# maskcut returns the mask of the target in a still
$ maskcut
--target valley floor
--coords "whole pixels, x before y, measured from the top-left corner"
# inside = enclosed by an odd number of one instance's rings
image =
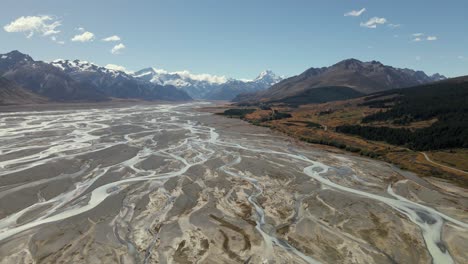
[[[368,140],[358,136],[340,133],[336,132],[335,127],[343,125],[353,125],[360,124],[362,118],[376,112],[381,109],[361,106],[362,98],[357,99],[319,104],[306,105],[296,108],[292,108],[281,106],[273,107],[273,109],[264,110],[254,107],[241,107],[233,105],[227,105],[205,108],[204,111],[221,114],[228,109],[243,109],[248,112],[241,118],[254,125],[266,127],[299,140],[310,143],[319,148],[340,153],[346,152],[389,162],[403,169],[411,171],[423,177],[433,177],[453,183],[464,188],[468,188],[468,169],[467,165],[468,151],[462,148],[437,150],[421,152],[409,149],[403,146],[392,145],[385,142]],[[376,127],[380,126],[397,128],[416,129],[427,127],[433,124],[437,120],[429,120],[411,123],[407,126],[398,126],[385,122],[371,124]],[[273,111],[289,115],[287,118],[273,118]],[[236,118],[240,116],[227,116]]]
[[[0,112],[0,263],[285,263],[467,263],[468,257],[465,246],[468,242],[468,198],[466,190],[437,178],[422,178],[384,162],[299,144],[289,138],[262,127],[252,126],[245,122],[199,111],[208,103],[196,102],[184,104],[131,104],[32,111]]]

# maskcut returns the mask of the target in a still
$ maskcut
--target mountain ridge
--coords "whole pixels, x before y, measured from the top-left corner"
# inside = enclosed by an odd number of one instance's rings
[[[64,71],[75,79],[94,87],[108,97],[127,98],[133,98],[153,100],[159,99],[162,100],[172,100],[176,99],[185,100],[190,100],[189,96],[184,94],[184,92],[179,90],[172,86],[164,86],[141,81],[122,71],[111,69],[97,65],[87,61],[75,60],[67,60],[59,59],[51,62],[52,65]]]
[[[246,94],[242,94],[236,97],[233,101],[240,102],[264,102],[277,101],[294,96],[298,96],[310,89],[322,87],[349,87],[361,93],[366,94],[397,88],[409,87],[441,80],[446,79],[446,77],[439,74],[428,76],[422,71],[417,71],[406,68],[402,69],[382,64],[381,62],[375,61],[364,62],[356,59],[346,59],[328,67],[316,68],[310,68],[298,75],[285,79],[266,90],[255,93]]]
[[[90,101],[101,101],[106,100],[105,96],[101,93],[97,91],[92,87],[87,86],[71,78],[68,74],[45,62],[33,60],[30,56],[15,50],[5,54],[0,54],[0,76],[14,82],[19,86],[36,94],[50,99],[54,101],[79,101],[83,100]]]
[[[0,54],[0,77],[3,77],[13,82],[18,86],[27,90],[35,94],[49,99],[52,101],[85,101],[92,102],[109,100],[112,98],[151,100],[184,101],[193,99],[182,91],[172,86],[162,86],[155,84],[143,82],[124,72],[105,68],[86,61],[74,60],[56,60],[50,63],[41,61],[36,61],[30,56],[15,50],[5,54]]]
[[[199,99],[222,100],[230,100],[239,94],[243,93],[260,91],[268,88],[282,80],[284,78],[277,75],[270,70],[266,70],[262,72],[253,80],[242,80],[207,74],[193,74],[188,71],[169,72],[167,71],[150,67],[148,67],[141,70],[134,72],[133,76],[142,80],[163,85],[172,85],[186,92],[194,98]]]

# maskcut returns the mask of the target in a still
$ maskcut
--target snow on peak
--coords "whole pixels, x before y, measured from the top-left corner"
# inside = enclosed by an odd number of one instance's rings
[[[227,84],[231,82],[258,83],[264,86],[270,86],[282,80],[283,78],[277,75],[270,70],[266,70],[260,73],[258,77],[254,79],[234,79],[223,76],[208,74],[194,74],[187,70],[179,71],[169,71],[162,69],[152,67],[143,69],[134,73],[132,76],[161,85],[172,85],[178,87],[184,87],[193,86],[200,87],[200,89],[204,89],[208,87]]]
[[[269,85],[273,85],[279,82],[284,78],[275,74],[273,71],[269,70],[265,70],[259,74],[257,78],[254,79],[254,82],[260,82],[265,83]]]
[[[133,73],[132,76],[144,82],[149,82],[160,85],[169,85],[174,86],[186,92],[194,98],[231,99],[240,93],[245,93],[254,92],[266,89],[270,87],[283,79],[269,70],[263,72],[255,79],[236,79],[223,76],[208,74],[194,74],[187,70],[179,71],[170,71],[152,67],[154,68],[146,68]]]
[[[72,61],[70,60],[56,59],[51,62],[51,66],[52,65],[59,68],[63,70],[68,69],[72,69],[76,70],[78,69],[84,71],[93,71],[97,68],[100,67],[92,63],[87,61],[75,60]]]
[[[258,76],[256,79],[257,80],[262,79],[268,76],[277,76],[270,70],[264,70],[266,71],[262,71]]]
[[[132,74],[132,72],[126,70],[125,67],[113,64],[107,64],[104,68],[91,62],[79,60],[69,60],[57,59],[49,63],[52,65],[64,71],[69,72],[86,72],[100,74],[110,74],[114,77],[122,76],[126,78],[129,78],[128,74]]]

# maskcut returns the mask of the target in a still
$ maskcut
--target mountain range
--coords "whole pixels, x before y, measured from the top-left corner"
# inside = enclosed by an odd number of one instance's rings
[[[195,99],[216,100],[231,100],[245,104],[264,102],[269,103],[279,102],[298,105],[348,99],[376,92],[419,85],[446,79],[443,75],[437,74],[430,76],[421,71],[395,68],[376,61],[364,62],[354,59],[344,60],[329,67],[311,68],[299,75],[285,79],[268,70],[261,73],[254,80],[242,80],[207,74],[193,74],[187,71],[170,72],[154,68],[147,68],[134,72],[127,72],[97,65],[90,62],[78,60],[55,60],[51,62],[36,61],[29,56],[18,51],[13,51],[6,54],[0,54],[0,92],[2,104],[46,102],[53,101],[105,101],[113,98],[128,99],[183,101]]]
[[[31,92],[37,95],[48,98],[53,101],[69,101],[82,100],[101,101],[106,99],[104,95],[95,89],[77,81],[61,70],[45,62],[39,61],[35,61],[29,56],[16,51],[13,51],[9,53],[0,55],[0,76],[15,83],[15,85]]]
[[[126,98],[132,98],[150,100],[165,100],[169,101],[180,100],[191,100],[191,98],[183,91],[171,85],[161,85],[144,81],[122,71],[105,68],[86,61],[74,60],[65,60],[59,59],[51,62],[50,64],[60,69],[74,79],[90,87],[95,87],[95,89],[107,97]]]
[[[217,76],[205,74],[196,75],[187,71],[173,72],[152,68],[145,68],[132,74],[133,76],[141,80],[161,85],[172,85],[186,92],[192,97],[196,99],[221,100],[231,100],[241,93],[249,93],[264,90],[281,81],[283,78],[268,70],[261,73],[253,80],[240,80],[229,78],[222,76]]]
[[[358,96],[391,89],[408,87],[437,81],[446,79],[446,77],[439,74],[428,76],[424,72],[407,69],[394,68],[383,64],[377,61],[365,62],[354,59],[348,59],[337,63],[329,67],[315,68],[311,68],[299,75],[285,79],[266,90],[248,94],[242,94],[236,97],[234,101],[246,103],[247,102],[296,102],[299,100],[301,102],[320,103],[326,101],[347,99]]]
[[[30,56],[17,51],[13,51],[6,54],[0,54],[0,76],[14,83],[14,86],[9,85],[9,98],[1,98],[6,101],[11,101],[21,93],[26,90],[42,98],[46,98],[50,101],[62,102],[73,101],[102,101],[109,100],[113,98],[155,100],[180,101],[193,99],[183,91],[173,86],[163,86],[152,83],[142,81],[121,71],[112,70],[101,67],[88,62],[79,61],[57,60],[50,63],[33,60]],[[21,90],[12,88],[11,87],[21,88]]]

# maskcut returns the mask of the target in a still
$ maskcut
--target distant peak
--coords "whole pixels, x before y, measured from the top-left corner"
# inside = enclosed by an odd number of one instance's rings
[[[85,65],[90,64],[94,65],[96,64],[86,61],[77,59],[73,60],[63,59],[56,59],[51,62],[53,63],[58,63],[74,65]]]
[[[263,71],[259,74],[262,75],[269,75],[274,74],[272,70],[268,69]]]
[[[6,54],[7,55],[22,56],[27,56],[27,55],[17,50],[14,50]]]
[[[339,62],[333,65],[332,67],[344,68],[347,69],[358,70],[364,68],[371,69],[387,67],[382,63],[379,61],[374,60],[365,62],[357,59],[351,58]]]
[[[372,60],[370,63],[370,64],[383,66],[383,65],[380,61]]]
[[[338,63],[344,63],[348,64],[355,63],[363,63],[363,62],[357,59],[353,58],[348,58],[350,59],[346,59]]]
[[[269,70],[265,70],[260,73],[257,78],[254,79],[253,82],[262,83],[269,85],[273,85],[279,82],[284,79],[280,76],[276,75],[273,71]]]
[[[33,60],[29,55],[22,53],[21,52],[17,50],[14,50],[10,52],[2,55],[1,58],[4,59],[8,59],[16,61],[21,61],[21,60],[25,61],[32,62]]]
[[[438,73],[436,73],[432,75],[431,78],[432,79],[435,81],[438,81],[447,79],[447,77]]]
[[[263,71],[259,74],[255,80],[261,80],[267,78],[277,78],[278,76],[271,70],[265,70]]]
[[[150,67],[145,67],[147,68],[144,68],[138,71],[139,72],[154,72],[154,68]]]

